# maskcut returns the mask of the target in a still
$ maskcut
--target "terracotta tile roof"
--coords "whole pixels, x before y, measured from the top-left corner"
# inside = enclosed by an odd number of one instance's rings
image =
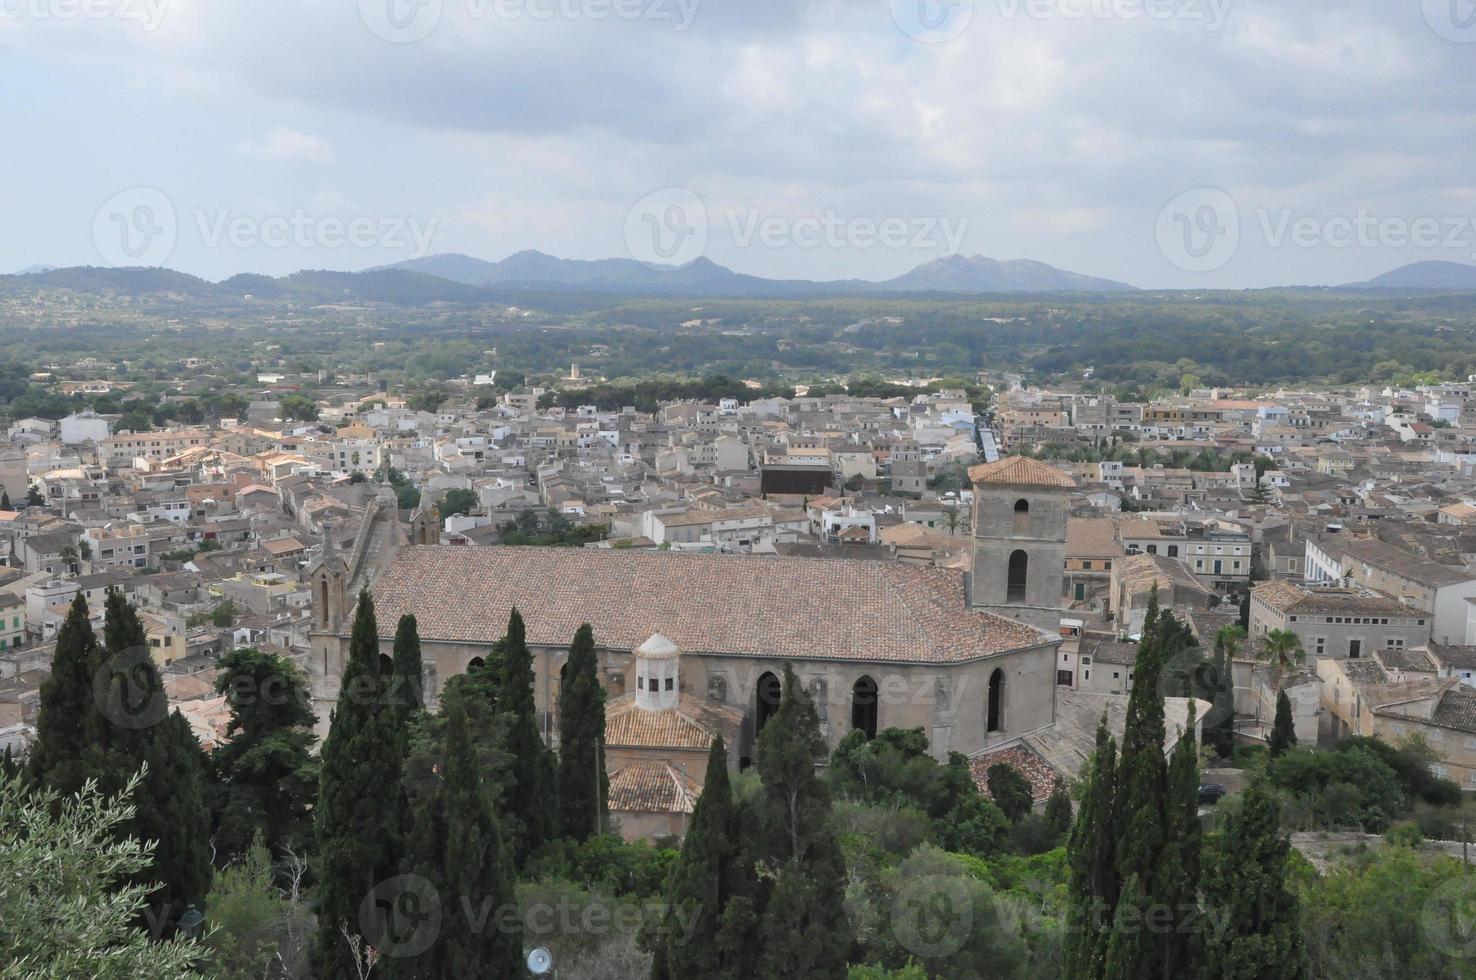
[[[1044,487],[1073,488],[1077,486],[1076,481],[1065,472],[1047,464],[1025,456],[1009,456],[991,463],[980,464],[969,469],[969,477],[974,484],[988,483]]]
[[[1067,522],[1066,554],[1068,558],[1110,558],[1122,555],[1123,551],[1116,538],[1116,526],[1110,518],[1078,518],[1070,517]]]
[[[654,633],[662,632],[686,652],[801,659],[853,659],[900,662],[960,662],[1048,642],[1038,630],[1008,619],[967,608],[961,572],[892,562],[561,548],[421,546],[400,548],[374,581],[373,591],[381,633],[390,636],[401,614],[415,614],[423,640],[490,644],[500,638],[513,605],[523,613],[531,645],[566,646],[582,622],[591,623],[598,645],[609,650],[633,650]]]
[[[672,748],[708,749],[717,735],[721,734],[727,743],[732,743],[742,722],[743,713],[735,707],[713,703],[687,694],[682,695],[677,708],[656,712],[637,708],[635,694],[627,694],[607,702],[605,741],[611,747]]]
[[[970,772],[976,784],[984,795],[992,799],[987,782],[988,769],[997,764],[1008,764],[1030,782],[1032,801],[1039,802],[1049,797],[1059,776],[1055,769],[1030,747],[1017,745],[983,753],[970,759]]]
[[[1427,615],[1422,612],[1393,599],[1359,588],[1318,586],[1311,587],[1284,580],[1276,580],[1253,585],[1252,592],[1254,597],[1281,613],[1311,614],[1316,613],[1336,615],[1359,613],[1412,618]]]
[[[607,799],[610,812],[643,813],[692,813],[701,788],[695,781],[681,773],[667,763],[658,761],[641,761],[628,764],[610,774]]]

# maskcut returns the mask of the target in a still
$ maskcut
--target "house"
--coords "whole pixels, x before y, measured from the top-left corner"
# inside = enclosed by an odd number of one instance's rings
[[[1411,648],[1424,645],[1429,639],[1429,613],[1357,586],[1321,585],[1278,580],[1255,585],[1251,592],[1249,638],[1254,643],[1263,643],[1270,632],[1286,630],[1297,635],[1308,656],[1356,659],[1370,655],[1374,650]]]

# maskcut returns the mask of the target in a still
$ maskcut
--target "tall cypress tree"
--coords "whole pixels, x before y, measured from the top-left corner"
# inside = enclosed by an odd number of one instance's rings
[[[712,980],[738,980],[751,974],[754,949],[752,938],[756,884],[753,866],[740,838],[741,817],[731,792],[727,753],[721,736],[712,743],[703,789],[691,817],[681,854],[672,870],[666,893],[669,909],[653,966],[653,980],[663,977],[703,977]],[[696,922],[688,922],[689,929],[675,929],[677,914],[695,914]]]
[[[831,823],[831,802],[828,790],[816,774],[815,763],[825,755],[815,704],[800,686],[790,666],[786,665],[781,705],[759,734],[756,764],[763,788],[760,800],[764,865],[773,879],[760,926],[759,974],[771,978],[845,978],[849,930],[843,899],[847,879],[844,860]]]
[[[1202,975],[1213,980],[1303,980],[1308,974],[1297,899],[1286,885],[1289,839],[1281,833],[1279,803],[1259,777],[1243,792],[1238,809],[1227,814],[1222,834],[1207,858],[1203,886],[1207,918],[1215,927],[1206,931]]]
[[[592,628],[586,622],[576,633],[563,673],[559,711],[558,803],[562,836],[581,841],[604,831],[608,818],[608,785],[603,748],[605,733],[605,692],[598,679],[598,664]]]
[[[1297,745],[1297,738],[1289,699],[1284,689],[1278,692],[1273,728],[1269,738],[1269,749],[1272,757],[1280,756]]]
[[[403,733],[409,719],[425,708],[422,653],[416,617],[406,613],[399,619],[393,646],[393,680],[387,693],[395,710],[397,726]]]
[[[515,862],[520,867],[553,837],[556,817],[555,806],[556,776],[550,753],[539,732],[537,703],[534,688],[535,676],[531,652],[527,646],[524,622],[519,612],[512,609],[504,643],[497,709],[503,720],[505,736],[504,748],[510,756],[510,784],[515,788],[509,799]]]
[[[30,778],[53,788],[63,797],[73,796],[93,774],[91,760],[106,729],[94,692],[95,680],[102,665],[102,654],[91,625],[88,607],[83,595],[79,590],[58,633],[50,677],[41,686],[35,738],[28,761]]]
[[[1199,777],[1194,704],[1191,699],[1185,730],[1175,747],[1169,766],[1165,818],[1166,842],[1158,863],[1154,899],[1172,915],[1172,927],[1161,935],[1162,975],[1165,979],[1189,975],[1198,955],[1192,921],[1198,907],[1198,885],[1200,874],[1201,827],[1198,815],[1198,795]]]
[[[1149,609],[1149,620],[1137,653],[1120,755],[1116,801],[1118,841],[1117,862],[1120,881],[1138,875],[1140,888],[1147,892],[1153,880],[1153,870],[1165,841],[1164,812],[1167,778],[1164,754],[1164,707],[1159,683],[1164,657],[1161,636],[1171,628],[1172,616],[1158,613],[1155,593]]]
[[[149,894],[147,913],[165,936],[174,934],[180,917],[191,903],[202,909],[211,881],[210,812],[206,797],[207,759],[187,721],[177,710],[161,723],[150,728],[142,745],[142,762],[148,767],[137,796],[136,816],[124,829],[128,837],[157,841],[150,864],[133,878],[137,882],[159,882],[159,887]]]
[[[1118,885],[1115,850],[1117,842],[1115,820],[1117,761],[1115,740],[1109,735],[1104,714],[1097,731],[1095,751],[1086,768],[1080,805],[1067,842],[1069,873],[1067,927],[1063,948],[1063,975],[1072,978],[1094,978],[1102,976],[1105,966],[1113,912],[1118,898]]]
[[[365,589],[359,597],[339,696],[322,752],[319,801],[315,817],[319,857],[318,932],[312,953],[314,974],[324,978],[356,977],[352,951],[342,932],[361,934],[360,905],[380,881],[397,873],[399,865],[401,808],[391,795],[399,789],[404,741],[398,736],[392,708],[383,695],[388,678],[380,677],[378,631],[371,594]]]
[[[441,912],[439,930],[429,947],[416,955],[391,960],[390,974],[398,980],[442,980],[471,980],[482,977],[513,977],[524,973],[520,931],[508,931],[502,911],[514,905],[513,881],[498,818],[484,786],[477,753],[462,699],[451,699],[444,708],[444,748],[440,772],[416,806],[414,830],[410,834],[405,871],[424,879],[440,898]]]
[[[1227,758],[1233,753],[1234,741],[1234,705],[1233,664],[1229,656],[1224,636],[1217,634],[1213,664],[1214,689],[1212,693],[1213,703],[1212,717],[1205,730],[1205,741],[1222,758]]]

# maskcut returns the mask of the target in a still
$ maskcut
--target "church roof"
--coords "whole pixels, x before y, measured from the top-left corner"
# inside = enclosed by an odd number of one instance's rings
[[[677,748],[707,750],[720,733],[729,744],[734,740],[742,720],[742,712],[734,707],[718,704],[687,694],[682,695],[676,708],[660,711],[651,711],[639,707],[632,693],[611,700],[606,707],[606,724],[605,743],[608,747]]]
[[[610,773],[607,798],[609,810],[613,812],[638,813],[692,813],[701,788],[694,780],[663,761],[635,761]]]
[[[969,469],[969,477],[975,485],[986,483],[1025,486],[1063,488],[1069,489],[1077,486],[1075,480],[1063,471],[1040,461],[1024,456],[1008,456],[994,462],[979,464]]]
[[[388,636],[402,614],[415,614],[423,641],[491,644],[501,637],[513,606],[523,614],[529,644],[567,647],[581,623],[589,622],[602,649],[633,651],[657,631],[689,654],[905,662],[958,662],[1044,644],[1049,638],[1029,625],[968,608],[962,572],[888,562],[592,549],[419,546],[400,548],[372,584],[380,630]]]

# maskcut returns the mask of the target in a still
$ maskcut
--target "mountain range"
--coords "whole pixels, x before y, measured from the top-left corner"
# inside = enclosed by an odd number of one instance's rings
[[[1476,265],[1436,260],[1428,260],[1402,266],[1365,282],[1347,284],[1344,288],[1369,289],[1421,289],[1476,290]]]

